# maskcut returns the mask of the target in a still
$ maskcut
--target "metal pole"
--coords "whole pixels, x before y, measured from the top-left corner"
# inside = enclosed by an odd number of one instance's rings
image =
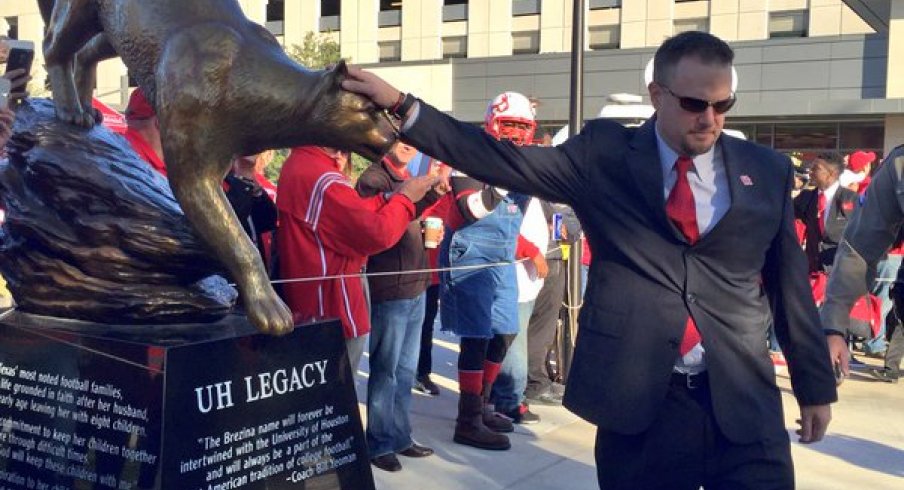
[[[561,332],[562,340],[559,345],[563,347],[561,354],[562,364],[560,368],[563,380],[566,381],[570,370],[577,327],[578,310],[576,306],[582,302],[581,289],[581,248],[579,240],[575,240],[571,245],[567,269],[567,287],[566,302],[568,323],[564,324]],[[583,126],[583,76],[585,15],[585,0],[574,0],[571,63],[571,92],[569,118],[569,136],[575,136]]]
[[[573,30],[572,35],[570,99],[569,122],[569,136],[573,136],[578,133],[583,124],[583,78],[585,15],[585,0],[574,0],[573,13]]]

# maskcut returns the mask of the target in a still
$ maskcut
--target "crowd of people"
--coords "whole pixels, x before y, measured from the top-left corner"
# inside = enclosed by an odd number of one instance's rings
[[[276,186],[262,175],[272,153],[237,155],[222,188],[249,237],[257,246],[297,324],[338,317],[344,333],[350,369],[356,371],[364,352],[368,352],[366,440],[372,464],[386,472],[403,469],[399,457],[429,457],[434,450],[415,441],[409,415],[413,389],[435,397],[441,390],[431,378],[431,349],[434,319],[460,339],[458,411],[451,440],[483,450],[509,450],[513,425],[539,422],[530,403],[562,404],[598,426],[595,454],[601,488],[793,487],[793,469],[779,396],[768,361],[788,364],[801,413],[800,442],[818,442],[828,428],[838,380],[852,364],[849,345],[856,341],[868,355],[887,351],[885,368],[871,371],[878,380],[897,382],[904,341],[891,286],[904,252],[901,214],[857,212],[873,193],[891,201],[903,166],[895,160],[874,172],[875,154],[859,150],[845,158],[833,153],[811,155],[798,167],[770,149],[721,134],[725,116],[736,100],[731,88],[732,49],[709,33],[687,32],[666,40],[656,53],[650,95],[657,114],[638,129],[602,120],[590,121],[577,136],[554,148],[537,136],[536,105],[522,93],[506,91],[488,102],[483,129],[457,121],[368,72],[352,67],[344,88],[365,96],[400,120],[401,140],[353,182],[347,151],[313,145],[291,149]],[[568,390],[548,376],[546,362],[565,288],[562,244],[586,247],[590,267]],[[126,138],[138,155],[165,178],[166,168],[154,109],[138,88],[126,108]],[[424,175],[411,175],[409,163],[420,152],[438,159]],[[10,137],[14,112],[0,108],[0,144]],[[861,284],[860,268],[880,262],[875,284]],[[864,304],[866,329],[852,323],[857,300]],[[427,236],[429,219],[443,222],[439,236]],[[20,97],[28,76],[14,72],[14,86]],[[821,324],[815,304],[826,303]]]

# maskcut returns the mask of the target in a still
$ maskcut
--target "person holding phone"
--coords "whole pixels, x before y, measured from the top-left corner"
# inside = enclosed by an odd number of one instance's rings
[[[6,144],[11,137],[15,114],[10,108],[13,101],[17,101],[25,98],[27,94],[25,87],[31,78],[21,70],[16,70],[0,77],[9,83],[9,87],[8,92],[0,90],[0,102],[0,157],[5,157],[6,154],[5,149]]]

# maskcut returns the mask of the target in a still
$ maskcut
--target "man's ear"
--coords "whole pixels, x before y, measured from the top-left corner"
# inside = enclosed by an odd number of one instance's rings
[[[654,81],[647,85],[649,96],[650,94],[651,103],[656,111],[658,111],[662,102],[663,92],[662,88]]]

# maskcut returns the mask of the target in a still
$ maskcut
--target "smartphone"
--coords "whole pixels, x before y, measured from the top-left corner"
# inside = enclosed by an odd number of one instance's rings
[[[8,79],[0,78],[0,108],[7,108],[11,89],[11,83]]]
[[[9,51],[6,68],[7,73],[17,69],[24,69],[27,75],[30,73],[34,57],[34,51],[35,47],[33,41],[10,40],[5,42],[9,46]]]

